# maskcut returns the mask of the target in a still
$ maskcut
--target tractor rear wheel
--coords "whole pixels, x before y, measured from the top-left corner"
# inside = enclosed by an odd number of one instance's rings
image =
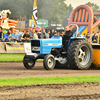
[[[86,40],[76,40],[72,42],[68,48],[67,56],[68,62],[71,68],[84,70],[89,68],[91,65],[93,57],[93,53],[91,44]]]
[[[45,69],[47,70],[51,70],[54,69],[56,63],[55,59],[53,55],[49,54],[50,55],[46,55],[44,58],[43,64]]]

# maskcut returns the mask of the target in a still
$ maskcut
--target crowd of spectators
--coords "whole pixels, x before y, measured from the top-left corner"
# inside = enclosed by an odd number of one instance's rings
[[[31,39],[41,39],[41,31],[43,31],[43,35],[42,38],[45,39],[51,38],[51,37],[55,35],[60,35],[61,37],[64,33],[65,32],[60,33],[56,31],[53,29],[50,31],[51,30],[46,30],[45,32],[45,29],[41,30],[42,29],[35,30],[35,31],[34,33],[34,29],[28,30],[27,31],[23,30],[24,31],[20,32],[17,30],[15,30],[12,34],[11,30],[9,30],[4,34],[3,35],[2,27],[0,27],[0,42],[30,42]]]
[[[84,38],[85,36],[86,38],[89,42],[92,41],[92,43],[99,43],[100,45],[100,34],[99,30],[96,34],[93,30],[92,36],[89,32],[86,34],[84,34]]]
[[[55,35],[62,36],[66,33],[63,31],[61,33],[54,30],[55,29],[49,30],[48,30],[42,29],[44,30],[39,29],[34,31],[34,29],[28,30],[27,31],[23,30],[24,31],[20,32],[17,30],[15,30],[12,34],[11,30],[9,30],[4,34],[3,35],[3,30],[1,26],[0,29],[0,42],[30,42],[31,39],[41,39],[41,31],[43,31],[43,35],[42,38],[44,39],[48,39]],[[99,42],[100,44],[100,33],[99,32],[95,33],[93,32],[92,36],[89,32],[86,34],[83,35],[87,38],[87,40],[91,42],[92,39],[92,43],[98,43]]]

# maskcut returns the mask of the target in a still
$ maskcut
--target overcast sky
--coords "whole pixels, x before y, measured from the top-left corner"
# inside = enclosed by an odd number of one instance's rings
[[[84,4],[89,2],[96,3],[97,3],[98,6],[100,6],[100,0],[66,0],[66,4],[69,4],[67,5],[72,4],[73,8],[77,7],[79,5]]]

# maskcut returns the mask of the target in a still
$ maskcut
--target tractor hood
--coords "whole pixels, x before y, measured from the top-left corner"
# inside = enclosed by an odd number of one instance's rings
[[[36,53],[40,55],[41,54],[50,54],[52,49],[55,48],[61,48],[62,46],[62,37],[58,36],[54,36],[50,39],[35,39],[31,40],[31,49],[32,53]]]

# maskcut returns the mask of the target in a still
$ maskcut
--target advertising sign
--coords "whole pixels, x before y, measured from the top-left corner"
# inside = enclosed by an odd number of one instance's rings
[[[2,43],[1,41],[0,46],[0,53],[31,53],[31,43]]]
[[[37,22],[37,26],[40,27],[48,27],[48,20],[38,20]],[[34,23],[33,20],[29,20],[29,26],[34,27]]]
[[[25,54],[26,53],[31,53],[31,43],[24,43]]]
[[[25,53],[24,46],[23,42],[22,44],[20,43],[6,43],[6,49],[7,53]]]

